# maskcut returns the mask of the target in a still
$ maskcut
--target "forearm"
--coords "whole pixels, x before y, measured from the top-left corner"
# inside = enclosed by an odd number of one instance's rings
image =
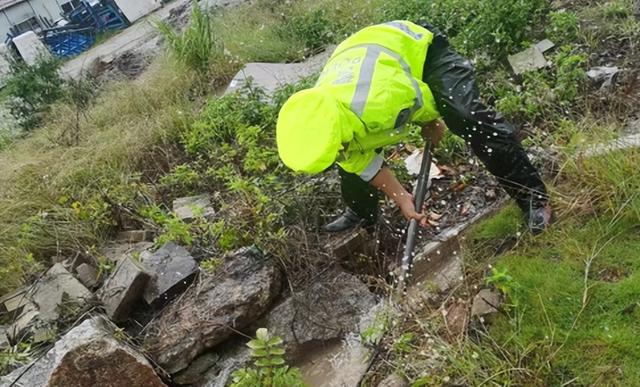
[[[412,195],[410,195],[398,180],[393,173],[388,167],[383,167],[370,183],[373,186],[384,192],[386,196],[393,200],[401,208],[409,205],[413,207],[412,199]]]

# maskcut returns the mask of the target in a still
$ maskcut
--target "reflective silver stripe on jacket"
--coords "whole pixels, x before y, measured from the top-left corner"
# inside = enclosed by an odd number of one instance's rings
[[[402,31],[412,37],[413,39],[418,40],[422,39],[424,35],[419,33],[416,33],[409,28],[410,27],[405,24],[397,21],[391,21],[383,24],[388,25],[398,29]]]
[[[423,98],[421,89],[417,81],[411,72],[411,69],[407,62],[397,53],[385,47],[375,44],[362,44],[350,48],[347,50],[358,48],[366,48],[367,50],[365,57],[361,66],[358,80],[351,104],[351,110],[361,118],[364,111],[370,90],[377,61],[381,53],[385,53],[399,62],[405,73],[410,80],[416,94],[416,97],[412,113],[423,106]]]
[[[359,176],[363,181],[368,182],[372,180],[378,173],[381,169],[384,163],[384,159],[381,154],[377,154],[373,160],[369,164],[366,168]]]

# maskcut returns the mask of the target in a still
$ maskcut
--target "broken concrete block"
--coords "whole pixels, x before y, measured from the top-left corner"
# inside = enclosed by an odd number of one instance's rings
[[[12,312],[22,307],[30,302],[29,298],[27,296],[27,289],[25,288],[13,292],[6,295],[0,298],[0,311],[7,312]]]
[[[45,323],[54,323],[60,318],[60,307],[64,307],[63,303],[70,303],[83,305],[92,298],[93,294],[69,272],[64,268],[62,264],[56,264],[48,271],[41,281],[37,284],[32,297],[33,302],[38,306],[39,312],[39,320]]]
[[[144,252],[152,249],[154,245],[152,242],[141,242],[132,244],[128,243],[116,242],[107,244],[100,252],[109,262],[113,262],[117,263],[122,259],[128,256],[137,256]]]
[[[146,230],[130,230],[128,231],[123,231],[118,233],[117,238],[118,241],[129,243],[138,243],[148,241],[153,241],[153,232]]]
[[[515,74],[521,74],[528,71],[540,69],[546,67],[548,64],[541,51],[537,47],[533,46],[519,53],[509,56],[508,60],[513,69]]]
[[[548,39],[545,39],[535,44],[535,46],[539,51],[543,53],[555,47],[555,43]]]
[[[42,357],[30,364],[14,371],[8,375],[0,378],[0,386],[30,387],[39,386],[63,386],[86,387],[102,386],[106,387],[127,386],[166,387],[155,372],[153,367],[145,358],[130,347],[116,340],[112,332],[103,318],[97,317],[86,321],[71,330],[63,337]]]
[[[141,253],[140,260],[143,266],[152,277],[147,286],[143,296],[146,302],[150,305],[155,307],[159,306],[168,301],[174,296],[186,289],[194,279],[199,270],[199,266],[186,249],[171,242],[163,246],[154,253],[146,252]]]
[[[246,327],[267,311],[281,290],[281,271],[272,259],[266,258],[257,248],[244,248],[225,258],[223,266],[216,275],[201,278],[197,285],[192,286],[180,299],[164,309],[158,318],[154,320],[148,330],[149,334],[145,337],[144,345],[148,352],[164,370],[172,374],[184,369],[200,354],[224,341],[241,329]]]
[[[473,302],[471,312],[471,317],[481,317],[490,314],[496,313],[502,302],[500,293],[489,289],[483,289],[475,296]]]
[[[206,219],[211,219],[215,216],[215,212],[211,205],[211,196],[207,194],[194,196],[175,199],[173,203],[173,210],[178,218],[187,223],[192,222],[198,217],[203,217]]]
[[[325,250],[331,253],[338,260],[344,259],[359,253],[363,253],[365,250],[367,242],[371,239],[367,231],[361,228],[358,228],[343,235],[335,235],[325,246]]]
[[[76,271],[78,280],[84,285],[88,288],[91,289],[96,287],[98,283],[98,273],[96,268],[86,263],[82,263],[74,270]]]
[[[132,308],[141,298],[150,278],[149,274],[145,272],[144,268],[129,257],[124,257],[117,265],[114,271],[107,280],[99,292],[99,297],[103,304],[106,312],[110,319],[116,322],[126,321],[130,313]]]

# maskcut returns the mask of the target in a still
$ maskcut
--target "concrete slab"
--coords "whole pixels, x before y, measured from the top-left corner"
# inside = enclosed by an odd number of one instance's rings
[[[297,83],[304,78],[308,77],[320,72],[333,51],[333,46],[322,53],[310,58],[306,61],[302,63],[249,63],[235,75],[225,93],[228,94],[236,92],[240,90],[251,80],[252,85],[263,89],[268,96],[272,96],[275,91],[285,85]]]
[[[28,289],[24,288],[7,294],[0,298],[0,312],[12,312],[22,307],[30,302],[29,298],[27,296],[27,290]]]
[[[515,74],[521,74],[528,71],[540,69],[546,67],[548,63],[543,54],[536,46],[533,46],[519,53],[509,56],[508,60],[513,69]]]
[[[207,194],[204,194],[195,196],[179,198],[173,201],[173,211],[179,219],[185,222],[190,223],[200,216],[208,220],[214,218],[216,213],[211,204],[211,195]]]
[[[555,47],[555,43],[548,39],[545,39],[535,44],[535,46],[539,51],[543,53]]]
[[[48,270],[41,283],[37,285],[32,298],[34,302],[39,308],[39,319],[43,322],[48,323],[52,323],[58,320],[60,313],[59,306],[65,302],[70,302],[84,304],[93,297],[92,293],[83,285],[69,272],[64,268],[62,264],[58,263]]]
[[[24,61],[29,65],[34,65],[38,59],[44,56],[51,56],[50,52],[44,44],[33,31],[28,31],[14,38],[13,37],[13,42]]]

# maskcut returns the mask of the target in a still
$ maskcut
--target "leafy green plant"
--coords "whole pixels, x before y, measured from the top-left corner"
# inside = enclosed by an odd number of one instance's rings
[[[220,258],[210,258],[201,262],[200,265],[201,269],[206,273],[210,275],[215,274],[223,263],[223,260]]]
[[[574,43],[578,40],[580,29],[579,18],[575,13],[564,10],[551,12],[549,15],[549,23],[546,29],[547,36],[557,44],[569,44]]]
[[[494,266],[491,270],[491,274],[485,280],[486,284],[494,287],[500,291],[507,296],[512,294],[518,287],[518,285],[510,274],[508,274],[508,268],[499,269]]]
[[[585,69],[587,62],[587,58],[586,54],[574,53],[569,46],[564,46],[555,57],[556,73],[556,82],[554,91],[560,102],[565,105],[572,103],[577,98],[580,87],[587,77]]]
[[[12,346],[0,351],[0,375],[3,375],[22,365],[28,363],[32,358],[31,344],[23,342],[15,346]]]
[[[300,373],[298,369],[287,366],[283,357],[285,353],[282,345],[284,341],[279,337],[274,337],[269,334],[268,329],[261,328],[256,331],[256,338],[250,341],[247,345],[251,350],[251,355],[255,359],[254,368],[245,368],[238,370],[233,373],[233,380],[232,387],[301,387],[305,386]]]
[[[191,231],[191,227],[173,214],[164,212],[160,207],[155,205],[140,209],[142,214],[151,220],[161,228],[161,232],[156,238],[155,243],[157,246],[161,246],[169,242],[174,242],[179,244],[190,245],[193,243],[194,238]]]

